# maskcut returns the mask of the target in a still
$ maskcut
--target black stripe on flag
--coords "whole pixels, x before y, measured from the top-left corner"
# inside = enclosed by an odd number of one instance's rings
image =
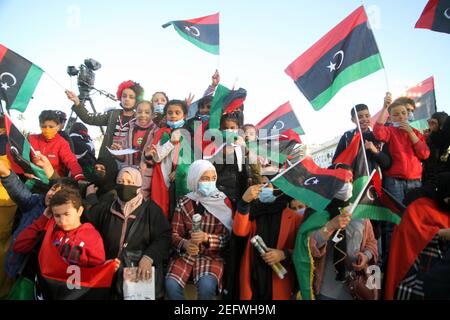
[[[440,0],[436,8],[436,10],[434,16],[433,24],[431,29],[435,31],[447,33],[450,33],[450,1],[446,0]]]
[[[206,44],[213,45],[219,45],[219,24],[194,24],[190,22],[182,21],[175,21],[172,23],[176,26],[184,33],[188,36],[198,40]]]

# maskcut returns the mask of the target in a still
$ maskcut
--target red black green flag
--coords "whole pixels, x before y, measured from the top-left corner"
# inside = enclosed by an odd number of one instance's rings
[[[21,56],[11,50],[0,44],[0,100],[4,100],[6,104],[6,108],[9,110],[13,109],[21,112],[25,111],[30,100],[43,72],[43,70]]]
[[[164,28],[173,25],[178,34],[188,41],[200,48],[212,54],[219,55],[219,13],[215,13],[217,14],[186,20],[171,21],[161,26]]]
[[[439,32],[446,33],[450,33],[450,0],[429,0],[421,15],[419,19],[416,23],[415,28],[419,28],[428,29]]]
[[[431,76],[416,86],[408,89],[404,95],[411,98],[415,101],[416,107],[414,114],[415,122],[414,120],[410,125],[419,130],[427,129],[428,125],[427,120],[437,111],[435,94],[434,83],[434,78],[435,77]]]
[[[341,169],[332,170],[328,169],[323,169],[316,165],[312,158],[306,156],[304,159],[285,170],[287,172],[272,181],[274,185],[280,189],[286,194],[305,203],[307,206],[319,211],[323,210],[329,204],[336,194],[346,182],[350,181],[351,175],[347,170]]]
[[[231,90],[219,84],[216,89],[211,105],[209,124],[209,129],[219,129],[221,116],[224,114],[230,113],[242,106],[246,98],[247,93],[245,89],[241,88],[237,90]]]
[[[52,232],[55,225],[53,218],[49,223],[39,254],[39,260],[40,272],[38,277],[41,291],[45,300],[102,300],[109,299],[111,294],[111,286],[115,270],[115,264],[114,260],[110,260],[99,266],[90,268],[69,265],[61,256],[52,241]]]
[[[336,158],[333,164],[342,163],[347,165],[352,168],[353,176],[353,195],[350,202],[353,202],[364,187],[368,181],[368,174],[365,164],[365,158],[364,149],[361,148],[361,136],[358,131],[353,137],[352,140],[345,150]]]
[[[247,147],[250,151],[257,155],[262,157],[274,163],[279,164],[284,164],[288,160],[290,160],[290,156],[294,156],[294,150],[299,143],[300,145],[301,141],[299,135],[291,129],[290,129],[277,136],[267,139],[260,139],[254,142],[248,142]]]
[[[391,222],[398,225],[400,223],[405,207],[402,203],[398,202],[390,193],[381,186],[381,179],[378,173],[376,171],[371,180],[366,184],[361,198],[353,212],[353,218],[366,219]]]
[[[19,166],[23,169],[25,173],[32,174],[46,184],[49,182],[48,178],[43,170],[31,162],[30,157],[31,145],[25,137],[15,125],[7,114],[4,114],[6,134],[7,134],[10,147],[9,153],[12,157],[12,159],[8,159]]]
[[[266,117],[259,122],[256,126],[260,131],[262,129],[267,130],[268,134],[266,135],[271,136],[270,132],[273,131],[283,132],[290,129],[301,135],[305,134],[302,127],[291,106],[290,102],[286,102]]]
[[[286,68],[285,72],[292,78],[300,90],[310,102],[315,110],[319,110],[327,104],[341,88],[378,70],[383,68],[382,60],[372,31],[369,24],[363,5],[353,12]]]

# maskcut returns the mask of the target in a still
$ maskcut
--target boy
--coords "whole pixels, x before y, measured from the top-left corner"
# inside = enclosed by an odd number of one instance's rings
[[[375,137],[369,126],[370,126],[371,115],[366,104],[359,104],[351,109],[351,120],[357,127],[344,133],[339,142],[332,160],[333,164],[336,159],[350,144],[354,136],[358,131],[358,126],[357,122],[358,120],[363,137],[368,160],[369,170],[371,171],[379,165],[383,169],[387,169],[391,164],[391,159],[389,155],[386,151],[386,149],[381,150],[382,148],[382,144]],[[354,113],[356,108],[356,114]]]
[[[406,194],[411,190],[421,186],[422,165],[420,161],[428,159],[430,153],[429,149],[421,133],[417,130],[411,127],[408,122],[408,111],[404,102],[397,102],[391,103],[391,94],[387,93],[382,111],[374,127],[374,134],[377,139],[388,144],[388,149],[392,159],[392,165],[389,169],[385,171],[385,184],[386,188],[398,201],[402,202]],[[386,112],[389,112],[390,119],[393,126],[385,127]]]
[[[41,216],[19,234],[14,244],[13,248],[14,252],[21,253],[28,253],[32,251],[42,232],[46,232],[50,219],[55,219],[55,227],[52,232],[52,242],[57,248],[62,258],[70,265],[78,265],[81,267],[92,267],[100,265],[105,262],[105,253],[102,238],[96,229],[89,223],[82,224],[80,220],[83,210],[81,203],[81,197],[78,191],[70,190],[60,190],[51,199],[49,205]]]

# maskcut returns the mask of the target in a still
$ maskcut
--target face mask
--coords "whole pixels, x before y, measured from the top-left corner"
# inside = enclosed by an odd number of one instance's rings
[[[183,119],[178,121],[173,122],[168,120],[166,123],[171,129],[177,129],[183,126],[185,122],[185,120]]]
[[[276,198],[273,194],[273,189],[269,188],[263,188],[260,193],[259,196],[259,200],[263,203],[273,203],[276,199]]]
[[[305,209],[306,208],[302,208],[302,209],[297,210],[297,213],[300,215],[304,215]]]
[[[236,140],[238,136],[238,130],[232,129],[226,129],[222,131],[223,138],[228,141],[229,140]]]
[[[161,104],[157,104],[153,106],[154,112],[154,113],[158,113],[162,114],[164,111],[164,109],[165,105]]]
[[[204,122],[208,120],[209,120],[210,116],[211,115],[198,115],[198,116],[202,122]]]
[[[137,191],[140,187],[132,185],[129,185],[117,184],[115,188],[118,196],[121,201],[126,202],[130,201],[132,199],[137,196]]]
[[[198,189],[199,192],[203,195],[207,197],[214,193],[216,190],[216,183],[215,181],[211,182],[206,182],[199,182]]]
[[[344,201],[348,201],[352,196],[353,187],[352,183],[345,183],[344,185],[338,192],[335,196],[336,199]]]
[[[42,128],[41,131],[43,136],[48,140],[49,140],[53,139],[56,135],[58,131],[57,128]]]
[[[409,122],[413,122],[415,120],[414,115],[414,113],[413,112],[409,112],[408,115],[408,120]]]

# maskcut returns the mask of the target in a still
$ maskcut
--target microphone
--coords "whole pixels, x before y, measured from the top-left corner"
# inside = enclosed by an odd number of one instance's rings
[[[201,231],[201,224],[202,216],[199,214],[197,213],[193,215],[192,220],[192,232],[197,232]]]
[[[268,250],[267,246],[259,235],[255,235],[255,236],[251,238],[251,243],[261,255],[265,254]],[[280,279],[284,279],[285,274],[287,274],[287,271],[279,262],[274,264],[271,267]]]

